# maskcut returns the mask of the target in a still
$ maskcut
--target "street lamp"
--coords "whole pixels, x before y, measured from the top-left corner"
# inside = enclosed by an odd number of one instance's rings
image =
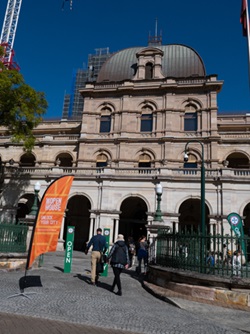
[[[201,160],[201,196],[201,245],[201,270],[203,273],[205,258],[204,242],[205,240],[205,175],[204,156],[204,146],[202,142],[194,139],[195,140],[191,140],[186,143],[185,148],[184,161],[187,162],[188,160],[187,150],[189,143],[198,142],[201,146],[202,151]]]
[[[159,183],[157,183],[155,187],[155,191],[157,196],[157,207],[154,218],[155,221],[161,222],[163,221],[162,216],[161,210],[160,207],[161,198],[163,190],[162,189],[162,185]]]
[[[36,216],[38,209],[38,204],[37,206],[38,198],[38,194],[40,190],[41,186],[39,182],[36,182],[35,186],[34,187],[34,191],[35,195],[34,196],[34,201],[33,205],[31,209],[31,212],[28,214],[31,215]]]

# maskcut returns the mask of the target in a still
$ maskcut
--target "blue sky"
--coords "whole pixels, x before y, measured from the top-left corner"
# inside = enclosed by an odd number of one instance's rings
[[[147,46],[149,32],[154,36],[156,16],[158,20],[158,32],[162,31],[163,44],[182,44],[192,47],[199,53],[205,64],[207,74],[217,74],[219,80],[224,80],[224,86],[218,97],[219,112],[233,112],[237,113],[250,112],[250,95],[248,73],[247,39],[242,36],[242,29],[239,20],[240,16],[241,0],[180,0],[176,1],[164,0],[139,0],[135,1],[99,0],[90,1],[80,0],[73,0],[73,11],[69,10],[69,0],[65,4],[64,11],[61,10],[63,0],[23,0],[14,44],[15,58],[27,83],[37,90],[45,92],[49,107],[46,118],[60,118],[62,114],[63,100],[64,94],[70,90],[73,69],[86,67],[89,54],[95,53],[95,49],[108,47],[113,52],[129,47],[138,46]],[[2,27],[7,4],[7,0],[0,0],[0,22]]]

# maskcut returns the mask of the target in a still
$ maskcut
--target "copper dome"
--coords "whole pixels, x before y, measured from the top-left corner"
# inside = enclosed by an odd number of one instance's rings
[[[162,66],[162,72],[165,77],[181,78],[185,78],[194,76],[198,77],[202,77],[206,76],[205,66],[199,54],[193,49],[184,45],[173,44],[169,45],[161,45],[156,47],[163,51]],[[138,60],[136,56],[136,53],[146,48],[144,47],[132,47],[134,48],[129,48],[119,51],[109,58],[103,65],[97,78],[98,83],[105,81],[113,82],[126,80],[130,80],[134,77]]]

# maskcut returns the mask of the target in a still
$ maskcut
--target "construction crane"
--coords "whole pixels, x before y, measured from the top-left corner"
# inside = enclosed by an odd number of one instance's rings
[[[0,57],[0,61],[4,64],[6,68],[20,70],[19,66],[13,61],[14,53],[13,47],[14,43],[17,26],[21,7],[22,3],[22,0],[8,0],[7,6],[5,14],[4,23],[2,28],[0,40],[0,44],[4,49],[4,53],[3,57]],[[73,7],[73,0],[63,0],[63,8],[65,1],[69,1],[71,11]]]
[[[4,54],[2,58],[0,58],[0,61],[9,69],[15,69],[19,70],[20,69],[18,65],[13,61],[14,53],[13,46],[19,17],[22,1],[23,0],[8,0],[7,6],[5,14],[4,23],[2,28],[0,40],[0,44],[4,49]]]

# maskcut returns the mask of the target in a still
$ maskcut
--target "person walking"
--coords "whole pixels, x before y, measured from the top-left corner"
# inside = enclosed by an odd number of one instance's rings
[[[232,260],[233,272],[233,276],[235,276],[240,277],[241,275],[241,252],[240,250],[236,250],[234,253]]]
[[[106,239],[102,234],[102,229],[98,228],[96,233],[98,233],[92,237],[90,241],[89,241],[85,250],[85,253],[87,256],[89,248],[92,246],[91,261],[91,284],[95,286],[98,284],[99,276],[99,274],[96,269],[99,262],[101,258],[102,253],[105,253],[106,249]]]
[[[139,247],[137,255],[138,261],[138,266],[136,269],[137,274],[140,275],[141,273],[141,268],[142,262],[143,260],[144,268],[144,274],[145,276],[147,272],[148,260],[148,254],[149,242],[147,241],[145,236],[143,236],[138,240]]]
[[[118,290],[116,293],[117,295],[122,296],[122,292],[120,276],[124,268],[128,270],[129,265],[129,261],[128,246],[127,248],[124,238],[123,234],[119,234],[116,241],[113,245],[107,257],[108,261],[110,261],[111,266],[113,270],[114,276],[113,284],[112,285],[111,290],[113,293],[116,285],[117,285]]]
[[[129,264],[129,269],[131,269],[134,264],[134,257],[136,253],[136,248],[135,243],[133,237],[129,236],[131,237],[128,237],[128,250],[130,263]]]

